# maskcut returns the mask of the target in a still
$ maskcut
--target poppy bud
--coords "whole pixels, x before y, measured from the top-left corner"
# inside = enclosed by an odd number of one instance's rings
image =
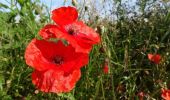
[[[76,0],[72,0],[72,4],[73,6],[77,6],[77,4],[78,4]]]
[[[108,69],[109,71],[108,65],[105,64],[104,69],[103,67],[103,72],[106,74],[108,74]]]
[[[102,46],[99,50],[100,53],[104,53],[105,51],[105,50]]]

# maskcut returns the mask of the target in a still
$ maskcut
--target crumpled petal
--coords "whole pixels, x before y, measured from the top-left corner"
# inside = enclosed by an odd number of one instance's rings
[[[49,48],[44,47],[47,46],[48,46],[45,41],[46,40],[41,40],[33,39],[28,45],[25,52],[25,56],[26,64],[36,69],[36,70],[40,70],[40,71],[52,68],[54,66],[45,58],[50,58],[50,55],[53,55],[52,49],[51,52]],[[46,48],[44,49],[40,49],[39,47]],[[47,52],[44,51],[47,51],[47,48],[49,51]],[[51,46],[48,47],[52,48]],[[42,52],[43,50],[44,52]]]
[[[80,38],[81,40],[82,41],[83,41],[89,44],[96,44],[100,42],[100,37],[98,33],[97,33],[91,28],[86,25],[81,21],[76,21],[70,26],[74,29],[76,33],[75,37],[76,35],[76,38]]]
[[[35,70],[32,74],[32,81],[35,86],[39,89],[44,92],[52,92],[57,93],[68,92],[72,90],[75,86],[76,82],[80,79],[81,75],[81,73],[80,69],[74,70],[72,73],[65,75],[64,71],[60,70],[50,69],[49,70],[41,72],[42,71],[39,71]]]
[[[53,32],[52,34],[50,29],[57,28],[55,29],[59,28],[55,25],[49,24],[44,27],[39,31],[39,35],[44,39],[56,38],[54,37],[56,37],[54,33]],[[59,32],[60,32],[60,31],[59,30]]]
[[[57,42],[57,43],[50,41],[45,40],[41,40],[33,39],[29,44],[26,49],[25,54],[25,59],[27,64],[32,67],[39,71],[42,71],[53,68],[57,69],[61,69],[67,73],[72,72],[72,70],[81,68],[82,67],[88,63],[88,54],[84,53],[79,53],[75,52],[75,48],[74,48],[70,45],[66,46],[60,41]],[[55,58],[55,56],[59,56],[63,58],[63,63],[60,65],[56,64],[53,62],[53,58]]]
[[[61,25],[61,26],[64,25],[69,24],[75,21],[75,19],[76,21],[78,17],[78,13],[76,9],[76,8],[68,6],[69,7],[61,7],[52,11],[52,18],[56,24]]]
[[[99,43],[100,41],[100,36],[91,28],[87,26],[81,21],[76,21],[78,22],[75,22],[71,24],[69,24],[64,27],[60,27],[56,25],[47,25],[43,28],[41,30],[39,33],[44,39],[53,38],[54,38],[55,35],[55,38],[61,39],[65,39],[66,40],[75,48],[76,52],[89,53],[92,48],[93,45]],[[68,33],[69,29],[73,30],[74,32],[74,34],[72,35]]]

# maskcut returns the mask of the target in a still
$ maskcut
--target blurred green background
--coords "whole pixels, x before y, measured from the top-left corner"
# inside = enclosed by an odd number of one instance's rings
[[[0,98],[3,100],[50,100],[92,100],[139,100],[139,93],[143,91],[145,100],[161,100],[161,88],[170,88],[170,4],[169,0],[76,0],[43,0],[1,0],[0,3]],[[82,69],[82,75],[74,90],[69,93],[58,94],[52,93],[44,93],[35,89],[31,81],[31,76],[32,69],[25,64],[24,55],[25,49],[28,43],[35,37],[39,38],[38,33],[39,30],[48,23],[53,23],[50,17],[51,10],[61,6],[74,6],[78,9],[79,15],[79,19],[84,21],[89,26],[97,30],[103,40],[100,44],[95,46],[90,54],[90,59],[89,64]],[[149,61],[147,57],[147,53],[160,54],[162,58],[160,64],[155,64]],[[109,70],[108,74],[103,74],[103,69],[105,62],[108,62]]]

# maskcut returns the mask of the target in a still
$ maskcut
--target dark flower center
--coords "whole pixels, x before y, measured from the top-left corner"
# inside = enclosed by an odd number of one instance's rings
[[[52,62],[59,65],[63,64],[64,60],[63,57],[57,56],[55,56],[52,61],[54,61]]]
[[[73,35],[75,35],[77,32],[77,30],[75,26],[70,24],[70,25],[65,26],[65,30],[66,30],[68,34]]]
[[[70,35],[74,35],[74,30],[73,29],[69,29],[68,32]]]

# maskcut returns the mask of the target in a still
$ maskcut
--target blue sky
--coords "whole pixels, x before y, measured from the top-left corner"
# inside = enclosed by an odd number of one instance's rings
[[[48,6],[48,7],[52,7],[50,8],[52,9],[62,6],[64,4],[64,0],[40,0],[41,2],[42,3]],[[7,4],[5,5],[10,5],[10,3],[8,3],[12,0],[0,0],[0,3]],[[70,2],[68,2],[72,0],[67,0],[66,4],[64,5],[70,5]]]
[[[40,2],[47,6],[49,9],[49,11],[52,11],[54,9],[64,5],[66,6],[71,5],[71,1],[73,0],[40,0]],[[103,0],[99,0],[100,1],[98,2],[99,1],[97,0],[96,0],[97,2],[96,1],[96,6],[98,10],[98,14],[101,16],[105,16],[106,14],[110,15],[110,10],[111,10],[113,6],[111,2],[110,7],[108,3],[109,3],[108,1],[106,5],[105,3],[105,7],[103,10],[102,5],[104,3],[99,3],[100,2]],[[127,4],[131,6],[134,6],[136,1],[137,0],[122,0],[122,2]],[[12,0],[0,0],[0,3],[7,4],[5,5],[10,5],[10,1]],[[87,2],[92,3],[90,2],[94,0],[86,0],[86,5],[89,5],[90,6],[90,4],[87,4],[89,3]],[[80,2],[82,0],[76,0]],[[64,1],[66,1],[65,5],[64,2]],[[33,0],[31,1],[35,1],[37,0]],[[9,10],[4,10],[7,11]]]
[[[66,6],[71,5],[71,0],[44,0],[40,0],[40,2],[46,5],[50,8],[51,7],[53,9],[58,7],[63,6],[64,2],[65,1],[67,1],[65,5]],[[132,5],[130,6],[134,5],[136,0],[121,0],[124,2],[128,2],[128,4]],[[0,0],[0,4],[1,3],[8,5],[10,4],[8,3],[12,0]],[[35,0],[31,0],[33,1]],[[78,0],[78,1],[79,1],[80,0]],[[92,0],[89,0],[90,1]],[[87,1],[88,1],[88,0],[87,0]]]
[[[66,0],[67,2],[64,4],[64,2],[65,0],[40,0],[40,2],[48,7],[51,12],[52,10],[57,8],[61,6],[65,5],[66,6],[71,5],[71,0]],[[11,0],[0,0],[0,3],[4,4],[8,6],[10,6],[10,4]],[[9,9],[0,9],[0,11],[7,11],[8,13]],[[35,1],[37,0],[33,0],[31,1]]]
[[[40,0],[40,2],[47,6],[49,9],[49,11],[52,11],[54,9],[64,5],[66,6],[71,5],[71,1],[73,0]],[[105,5],[105,9],[103,9],[101,5],[104,3],[100,3],[99,3],[100,1],[101,2],[101,0],[97,1],[99,0],[97,0],[96,0],[98,3],[97,2],[96,6],[99,11],[97,12],[101,15],[104,16],[106,12],[107,13],[109,14],[110,12],[110,8],[111,10],[113,6],[112,3],[110,7],[109,4]],[[122,2],[127,4],[131,6],[134,6],[136,1],[137,0],[122,0]],[[10,5],[10,1],[12,0],[0,0],[0,3],[7,4],[5,5]],[[94,0],[85,0],[88,1],[85,3],[88,5],[89,5],[87,2],[93,1]],[[65,5],[64,2],[64,1],[66,1]],[[31,1],[35,1],[37,0],[33,0]],[[79,1],[80,3],[80,0],[76,0]],[[7,11],[9,10],[4,10]]]
[[[49,7],[51,7],[51,9],[54,9],[59,7],[63,5],[64,4],[64,0],[40,0],[41,2],[42,3],[48,6]],[[71,4],[71,2],[68,2],[72,0],[67,0],[66,5],[65,3],[66,6]]]

